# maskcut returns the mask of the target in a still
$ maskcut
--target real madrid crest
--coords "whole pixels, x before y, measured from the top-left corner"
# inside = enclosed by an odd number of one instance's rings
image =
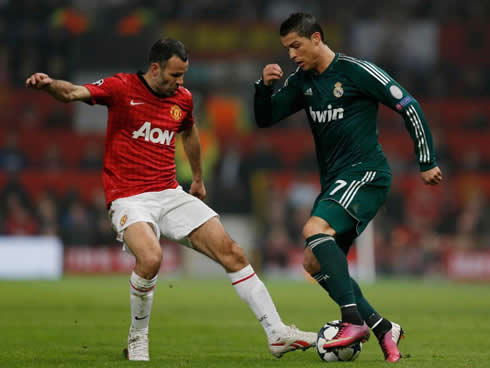
[[[170,109],[170,114],[173,119],[177,121],[181,119],[183,114],[182,110],[181,109],[178,105],[173,105]]]
[[[333,93],[335,97],[339,98],[343,95],[344,91],[340,82],[336,82],[338,83],[335,83],[335,87],[334,88]]]

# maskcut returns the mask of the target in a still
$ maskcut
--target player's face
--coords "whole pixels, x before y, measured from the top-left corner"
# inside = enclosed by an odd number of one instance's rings
[[[184,74],[188,69],[189,65],[189,61],[184,61],[178,57],[174,55],[167,62],[164,68],[159,67],[159,71],[156,80],[156,85],[157,93],[167,96],[173,95],[177,89],[184,84]]]
[[[300,36],[295,32],[291,32],[286,35],[281,37],[281,42],[286,49],[288,49],[289,57],[300,67],[305,71],[315,69],[319,58],[319,47],[321,40],[319,33],[315,33],[309,38]]]

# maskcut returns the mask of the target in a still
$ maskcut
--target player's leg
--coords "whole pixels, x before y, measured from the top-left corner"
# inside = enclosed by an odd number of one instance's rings
[[[327,342],[326,348],[331,348],[350,345],[358,341],[366,341],[369,337],[369,329],[362,319],[357,308],[356,300],[348,269],[347,258],[336,242],[334,237],[337,232],[324,219],[316,216],[312,216],[305,225],[303,230],[303,234],[306,239],[306,247],[304,253],[304,268],[309,273],[326,289],[333,300],[339,305],[341,312],[342,326],[336,336],[331,340]]]
[[[124,230],[124,241],[127,246],[135,256],[136,260],[135,268],[131,275],[129,285],[130,292],[131,324],[128,339],[127,358],[130,360],[149,360],[148,333],[148,328],[149,324],[154,292],[160,267],[162,256],[162,252],[159,241],[150,224],[143,222],[136,222]]]
[[[339,202],[347,206],[346,210],[350,212],[358,221],[358,223],[353,231],[338,233],[336,237],[338,243],[346,255],[353,241],[365,228],[385,201],[391,184],[391,175],[384,172],[367,171],[363,178],[365,180],[357,181],[357,191],[355,195],[349,197],[349,195],[340,197]],[[383,318],[373,307],[364,296],[359,286],[356,281],[352,279],[352,283],[357,303],[361,316],[372,330],[377,338],[385,358],[386,362],[397,362],[401,357],[398,347],[398,343],[403,336],[404,332],[400,325]],[[350,199],[341,201],[342,197]]]
[[[398,344],[404,335],[404,331],[399,324],[390,321],[378,314],[374,308],[370,304],[364,296],[359,286],[353,278],[352,283],[355,294],[358,307],[361,315],[373,332],[377,338],[383,353],[386,361],[391,362],[397,362],[401,357],[398,347]]]
[[[113,202],[109,212],[113,226],[117,234],[117,240],[124,242],[124,249],[135,256],[136,262],[135,267],[130,277],[129,285],[131,320],[128,338],[128,346],[124,353],[129,360],[149,360],[148,335],[148,329],[155,287],[162,257],[162,251],[158,238],[157,226],[153,220],[153,215],[145,202],[147,194],[143,194],[119,199]]]
[[[328,189],[324,195],[319,198],[312,213],[316,214],[327,221],[336,231],[335,240],[346,256],[353,241],[364,229],[384,202],[388,193],[391,182],[391,175],[385,172],[367,171],[365,172],[347,172]],[[380,316],[363,295],[359,286],[355,280],[351,279],[352,289],[354,293],[358,309],[362,318],[374,332],[377,337],[387,361],[396,362],[401,358],[397,345],[404,332],[400,326],[387,320]],[[328,290],[328,285],[320,283],[322,286]],[[343,187],[337,184],[344,183]]]
[[[202,253],[222,265],[228,274],[233,286],[238,294],[250,307],[265,330],[269,341],[283,340],[277,342],[277,346],[270,346],[272,353],[277,356],[281,356],[285,352],[295,349],[313,346],[316,340],[316,333],[304,333],[283,324],[265,286],[255,273],[245,256],[242,250],[226,233],[216,213],[200,200],[177,188],[178,189],[165,191],[165,198],[161,198],[165,203],[166,212],[160,219],[158,224],[163,236],[173,239]],[[287,338],[286,342],[282,341]]]
[[[376,319],[377,312],[374,309],[365,298],[362,293],[360,288],[356,281],[351,277],[351,281],[354,294],[358,310],[361,318],[367,323],[370,328],[375,324],[379,324],[379,320],[383,317]],[[322,277],[320,271],[313,275],[317,280],[320,286],[326,291],[331,294],[329,287],[325,279]],[[320,265],[316,259],[310,260],[311,265],[307,266],[314,272],[316,270],[320,270]],[[345,255],[347,256],[347,250],[342,244],[338,236],[335,236],[337,243],[341,248]],[[373,321],[372,325],[369,323]],[[373,332],[377,332],[373,330]]]
[[[371,329],[377,338],[383,353],[386,361],[391,362],[397,362],[401,357],[398,347],[399,340],[404,337],[404,332],[401,326],[384,318],[376,312],[364,296],[359,286],[355,280],[351,278],[353,288],[359,313],[363,319]],[[323,278],[319,277],[318,282],[323,289],[330,293],[328,286]],[[319,265],[314,267],[319,270]]]
[[[270,295],[267,289],[247,260],[240,246],[229,237],[218,218],[214,217],[195,230],[189,235],[193,248],[206,255],[223,266],[227,272],[232,284],[240,298],[248,304],[264,329],[268,339],[270,351],[276,356],[280,357],[287,352],[299,349],[306,349],[314,345],[316,340],[316,334],[311,332],[303,332],[292,326],[287,326],[283,324]]]
[[[403,331],[400,326],[382,317],[368,301],[363,294],[359,285],[352,277],[351,280],[359,312],[362,318],[373,332],[379,341],[383,341],[386,334],[391,331],[391,332],[396,338],[396,345],[402,335],[403,337]],[[357,235],[355,231],[336,235],[336,240],[346,257]],[[382,351],[391,350],[388,343],[388,348]],[[322,287],[326,286],[321,283]]]
[[[129,226],[124,233],[124,242],[135,256],[136,260],[135,268],[130,279],[131,308],[132,320],[131,324],[134,329],[145,329],[148,327],[150,316],[153,297],[153,292],[155,287],[162,258],[162,249],[151,225],[143,222],[138,222]]]

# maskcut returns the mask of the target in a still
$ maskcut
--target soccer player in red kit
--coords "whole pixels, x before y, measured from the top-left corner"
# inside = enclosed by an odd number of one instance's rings
[[[130,279],[130,293],[131,319],[126,356],[129,360],[149,360],[148,339],[148,328],[154,290],[162,257],[162,251],[159,241],[160,236],[179,242],[204,254],[223,266],[240,298],[246,302],[262,325],[267,336],[270,351],[276,357],[293,350],[309,348],[315,344],[316,334],[284,325],[265,286],[255,273],[240,247],[226,233],[216,213],[203,202],[206,192],[202,176],[199,132],[194,122],[192,94],[183,87],[183,79],[189,65],[187,52],[182,42],[171,39],[164,39],[156,42],[151,48],[149,58],[150,68],[144,73],[131,74],[121,73],[91,84],[75,85],[66,81],[52,79],[44,73],[35,73],[26,80],[26,86],[45,91],[62,102],[82,101],[92,104],[106,105],[109,110],[103,169],[103,184],[111,221],[124,248],[135,256],[136,264]],[[181,133],[183,145],[191,166],[193,178],[189,193],[184,192],[176,180],[175,163],[175,136]]]

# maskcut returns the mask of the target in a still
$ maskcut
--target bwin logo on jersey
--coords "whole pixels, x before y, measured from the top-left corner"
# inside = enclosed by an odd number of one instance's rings
[[[336,108],[332,109],[332,105],[328,105],[327,110],[319,111],[314,111],[310,105],[309,110],[309,111],[312,118],[314,122],[322,123],[329,122],[336,120],[343,119],[344,108]]]

